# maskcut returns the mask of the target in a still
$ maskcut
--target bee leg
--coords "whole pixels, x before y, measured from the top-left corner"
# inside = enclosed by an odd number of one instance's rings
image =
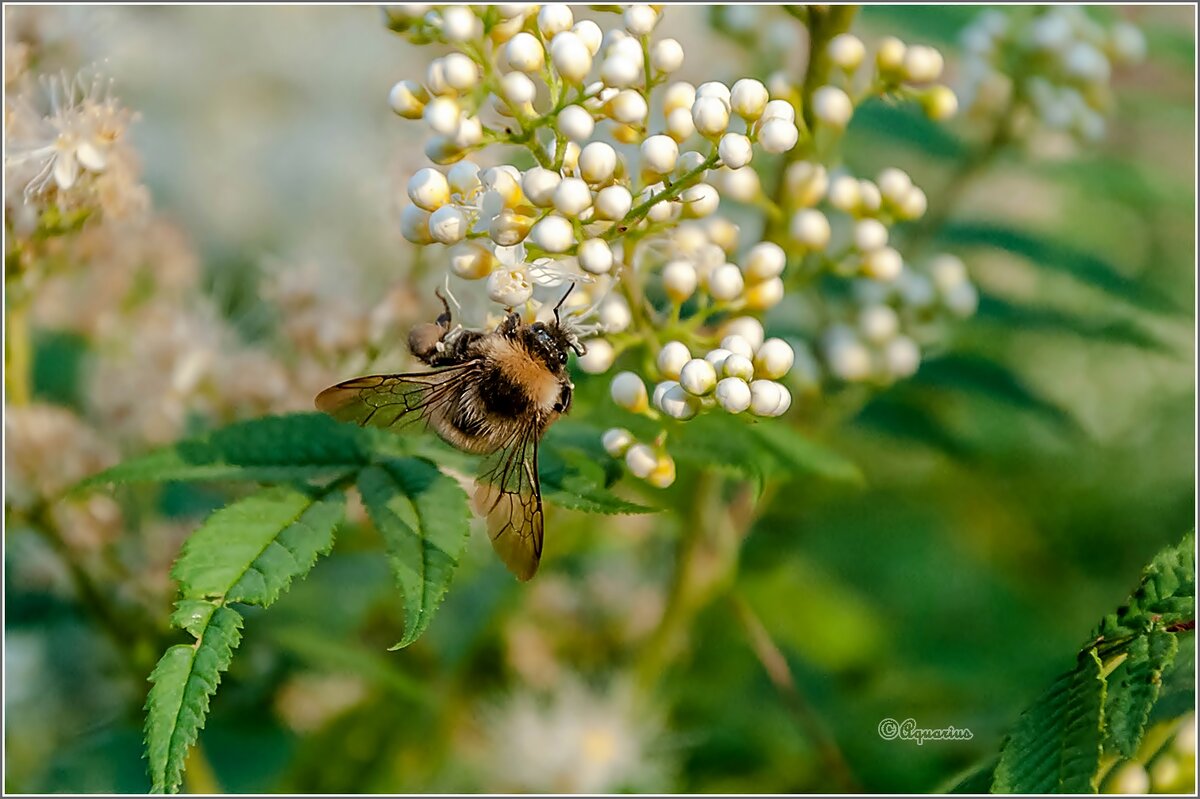
[[[512,336],[521,325],[521,318],[519,314],[515,312],[510,312],[502,322],[497,326],[496,331],[499,334],[507,337]]]
[[[435,289],[435,295],[441,302],[443,306],[443,313],[438,316],[436,320],[437,324],[448,330],[452,319],[451,311],[447,300],[440,290]]]

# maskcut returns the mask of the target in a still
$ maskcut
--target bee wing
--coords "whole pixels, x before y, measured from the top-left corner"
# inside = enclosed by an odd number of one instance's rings
[[[488,532],[495,550],[508,568],[519,580],[526,581],[533,577],[539,566],[543,543],[544,525],[538,469],[539,426],[531,421],[518,429],[510,441],[486,462],[476,482],[473,504],[477,513],[486,516]]]
[[[356,422],[360,425],[387,428],[425,417],[443,401],[458,394],[475,374],[476,360],[463,363],[427,372],[364,376],[340,383],[320,392],[315,399],[316,408],[342,421]]]

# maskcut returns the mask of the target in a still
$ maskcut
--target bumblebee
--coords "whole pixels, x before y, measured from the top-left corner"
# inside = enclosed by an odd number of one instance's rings
[[[559,311],[569,290],[554,309],[554,321],[527,324],[513,311],[490,333],[453,326],[449,305],[439,292],[444,311],[434,323],[419,324],[410,331],[407,345],[414,356],[432,368],[428,371],[358,377],[325,389],[315,399],[317,409],[341,420],[393,430],[420,419],[448,443],[464,451],[488,456],[476,482],[472,505],[477,513],[485,517],[493,547],[511,572],[522,581],[534,577],[543,549],[544,524],[538,468],[538,446],[543,433],[557,418],[570,410],[573,388],[566,368],[570,351],[582,356],[586,351],[573,327],[560,318]]]

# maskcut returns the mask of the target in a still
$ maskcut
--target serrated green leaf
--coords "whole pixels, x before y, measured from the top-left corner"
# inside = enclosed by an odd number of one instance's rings
[[[194,645],[175,645],[166,651],[149,678],[152,684],[145,707],[147,714],[145,733],[150,775],[155,792],[176,792],[181,782],[185,758],[207,716],[210,698],[218,687],[221,673],[228,669],[234,650],[240,642],[241,616],[230,608],[214,605],[204,624],[189,623],[188,629],[197,639]]]
[[[339,490],[323,496],[291,486],[267,488],[214,512],[187,541],[172,570],[172,576],[179,581],[181,594],[188,599],[220,598],[268,607],[296,578],[306,575],[319,555],[328,553],[332,546],[335,527],[343,520],[344,496]]]
[[[170,618],[171,625],[189,632],[197,638],[201,637],[205,628],[208,624],[214,611],[217,607],[212,601],[195,599],[184,599],[175,602],[175,609]]]
[[[935,793],[972,794],[985,794],[989,792],[994,779],[994,773],[998,763],[998,758],[994,757],[984,763],[973,766],[957,774],[945,782]]]
[[[366,468],[358,475],[358,487],[371,518],[385,540],[391,563],[404,598],[405,628],[403,638],[392,649],[408,646],[424,632],[449,586],[470,530],[467,497],[457,482],[426,461],[404,457]]]
[[[1024,712],[1003,746],[991,790],[995,793],[1091,793],[1095,791],[1093,779],[1098,769],[1101,750],[1105,682],[1101,674],[1102,666],[1099,658],[1093,650],[1082,655],[1076,668],[1060,676],[1038,700]]]
[[[1074,335],[1088,340],[1127,345],[1149,350],[1166,352],[1170,349],[1160,339],[1131,319],[1109,319],[1092,316],[1082,316],[1054,308],[1016,304],[991,295],[981,294],[978,310],[971,323],[991,324],[1031,331]]]
[[[1155,311],[1180,313],[1181,309],[1175,301],[1143,282],[1125,276],[1114,266],[1095,254],[1084,252],[1058,242],[1048,240],[1038,235],[994,224],[981,222],[958,222],[945,225],[939,232],[939,240],[947,245],[986,246],[994,247],[1025,258],[1038,266],[1069,275],[1119,299]]]
[[[1115,612],[1105,617],[1094,632],[1091,639],[1104,642],[1124,639],[1155,629],[1169,629],[1174,625],[1195,624],[1195,576],[1194,531],[1179,543],[1161,550],[1145,569],[1139,586],[1124,604]]]
[[[1164,673],[1173,663],[1178,647],[1176,634],[1153,631],[1149,634],[1137,636],[1129,646],[1127,658],[1108,679],[1109,688],[1105,711],[1109,742],[1125,757],[1132,758],[1138,750],[1151,710],[1158,698]]]
[[[270,417],[240,422],[121,463],[84,481],[79,488],[125,483],[214,480],[243,480],[270,481],[306,479],[355,469],[367,464],[374,448],[389,445],[402,446],[402,437],[393,435],[384,438],[352,425],[341,423],[323,414],[312,413]]]

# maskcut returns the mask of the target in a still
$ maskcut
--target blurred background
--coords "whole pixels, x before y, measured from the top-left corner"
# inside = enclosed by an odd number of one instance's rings
[[[718,600],[700,609],[650,703],[638,698],[624,676],[648,644],[664,607],[679,519],[666,515],[612,519],[549,508],[554,551],[532,584],[516,584],[476,535],[444,606],[425,637],[404,652],[386,652],[401,626],[398,598],[371,529],[345,529],[333,554],[267,613],[248,612],[244,642],[214,702],[188,787],[235,792],[658,791],[705,792],[932,791],[994,754],[1018,713],[1071,659],[1095,623],[1129,594],[1145,561],[1195,524],[1194,14],[1189,7],[1088,8],[1098,20],[1131,19],[1146,33],[1147,59],[1113,74],[1117,108],[1104,141],[1085,147],[1050,136],[966,170],[980,134],[968,118],[938,128],[903,109],[875,102],[854,115],[844,152],[858,174],[903,167],[931,197],[955,188],[938,244],[962,256],[981,291],[980,309],[914,377],[872,397],[834,395],[792,417],[863,468],[862,488],[801,480],[783,488],[746,538],[736,585],[794,674],[796,695],[780,697],[740,619],[742,605]],[[398,234],[396,194],[423,163],[420,126],[394,117],[385,99],[395,80],[422,75],[427,55],[386,30],[376,7],[5,7],[7,76],[22,46],[36,45],[39,72],[97,64],[138,118],[129,129],[155,213],[124,232],[82,238],[73,254],[87,263],[55,275],[33,297],[32,404],[6,410],[5,650],[6,791],[145,792],[140,726],[147,675],[161,649],[172,589],[166,571],[185,535],[229,494],[220,487],[140,489],[38,517],[30,497],[187,432],[266,412],[309,408],[314,391],[386,354],[430,305],[416,280],[422,256]],[[777,8],[669,7],[663,24],[687,52],[680,80],[729,80],[803,65],[800,27]],[[866,6],[854,29],[869,45],[885,33],[942,48],[952,78],[964,67],[960,36],[982,7]],[[972,729],[972,740],[916,744],[882,740],[875,729],[884,717]],[[580,395],[604,394],[606,382],[580,376]],[[145,286],[153,300],[123,305],[129,286]],[[788,62],[759,63],[789,49]]]

